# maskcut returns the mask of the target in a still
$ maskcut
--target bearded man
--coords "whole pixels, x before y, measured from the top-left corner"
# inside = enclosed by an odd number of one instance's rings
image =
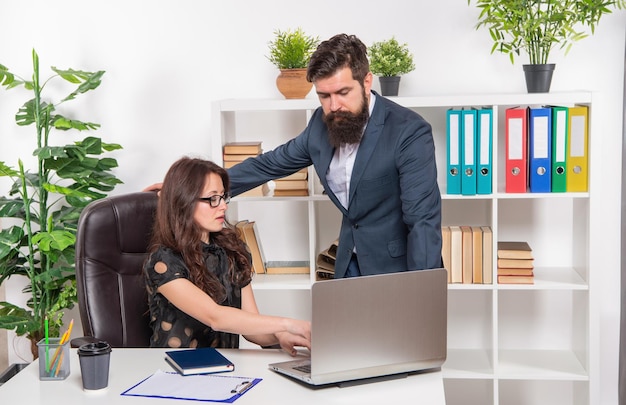
[[[295,138],[280,146],[255,158],[250,158],[228,170],[231,182],[231,193],[235,196],[266,182],[289,175],[312,164],[328,196],[343,214],[335,267],[335,278],[339,278],[442,267],[441,250],[441,198],[438,186],[434,144],[430,124],[415,112],[384,98],[371,90],[373,77],[369,69],[366,46],[354,35],[339,34],[320,44],[311,59],[307,69],[307,80],[313,83],[321,105],[314,113],[304,131]]]

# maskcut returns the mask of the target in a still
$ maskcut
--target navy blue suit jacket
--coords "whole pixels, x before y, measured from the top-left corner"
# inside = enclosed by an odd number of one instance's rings
[[[329,197],[343,214],[335,271],[335,278],[343,278],[355,246],[361,274],[366,275],[442,267],[441,252],[441,198],[438,186],[433,137],[430,124],[415,112],[376,94],[376,101],[358,150],[352,174],[348,210],[343,207],[328,185],[326,175],[335,149],[330,145],[321,107],[315,111],[304,131],[295,138],[280,146],[255,158],[250,158],[228,170],[231,181],[231,194],[237,195],[273,179],[288,175],[312,164]]]

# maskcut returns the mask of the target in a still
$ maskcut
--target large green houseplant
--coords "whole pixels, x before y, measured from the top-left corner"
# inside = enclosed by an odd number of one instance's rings
[[[587,28],[593,34],[602,16],[610,12],[613,7],[622,8],[626,7],[626,0],[477,0],[476,5],[480,10],[476,28],[487,27],[493,41],[492,53],[497,51],[508,55],[512,64],[523,51],[528,55],[529,63],[523,66],[526,72],[528,92],[548,91],[554,65],[548,62],[552,50],[556,48],[563,49],[566,55],[573,43],[588,36]],[[533,71],[545,72],[544,82],[535,86],[529,82]]]
[[[316,49],[320,42],[318,37],[308,35],[300,28],[293,30],[289,29],[285,31],[277,30],[274,32],[275,38],[268,44],[269,50],[268,60],[280,70],[280,73],[276,80],[276,84],[278,89],[285,98],[304,98],[312,88],[312,84],[306,80],[306,69],[310,60],[311,56]]]
[[[0,284],[10,277],[24,275],[30,282],[22,292],[28,296],[27,306],[23,307],[7,302],[0,302],[0,328],[14,330],[17,335],[26,335],[34,344],[43,337],[46,318],[51,336],[59,336],[64,308],[72,308],[76,300],[74,263],[75,235],[80,212],[89,202],[103,197],[121,181],[110,172],[117,166],[117,161],[109,157],[99,157],[105,152],[120,149],[120,145],[103,143],[100,138],[90,137],[64,145],[53,144],[51,139],[70,129],[82,130],[96,130],[100,124],[79,121],[59,114],[56,109],[59,105],[73,100],[82,94],[95,89],[100,85],[104,71],[91,72],[52,68],[55,74],[42,83],[40,76],[38,53],[32,50],[33,71],[30,80],[21,78],[0,63],[0,85],[8,89],[22,87],[30,93],[30,98],[18,109],[15,119],[18,126],[34,125],[36,145],[33,151],[34,158],[24,159],[18,158],[15,168],[0,160],[0,177],[8,177],[12,183],[7,196],[0,196],[0,218],[4,219],[4,229],[0,230]],[[56,78],[63,79],[71,84],[73,91],[56,103],[44,99],[43,90],[50,81]],[[29,161],[33,161],[33,170],[27,168]],[[5,139],[4,145],[11,142]]]
[[[369,47],[368,52],[370,63],[370,71],[379,77],[382,95],[397,96],[400,79],[401,75],[411,72],[416,68],[413,60],[413,56],[406,43],[400,44],[393,36],[391,39],[375,42]]]

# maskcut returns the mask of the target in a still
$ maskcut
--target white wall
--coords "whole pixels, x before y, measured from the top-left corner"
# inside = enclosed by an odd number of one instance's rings
[[[490,55],[491,44],[487,30],[474,30],[478,10],[463,0],[415,1],[389,0],[382,3],[369,0],[299,2],[283,0],[258,1],[150,0],[121,1],[45,0],[3,0],[0,33],[0,63],[26,75],[30,70],[30,52],[33,47],[39,52],[44,78],[50,66],[90,70],[106,70],[102,87],[78,101],[81,113],[77,118],[101,123],[102,127],[96,134],[106,141],[120,143],[125,149],[115,154],[120,166],[116,173],[125,182],[114,193],[134,191],[160,180],[171,163],[186,153],[209,155],[210,102],[222,98],[280,98],[274,82],[278,71],[264,58],[274,30],[301,27],[307,32],[325,39],[339,32],[355,33],[367,44],[395,35],[399,41],[408,43],[416,58],[417,69],[402,78],[400,95],[506,92],[526,92],[520,63],[512,66],[505,55]],[[604,403],[616,403],[619,309],[619,234],[621,166],[622,99],[626,12],[620,11],[604,18],[594,36],[574,45],[568,56],[555,52],[552,62],[558,63],[551,91],[590,90],[598,92],[594,99],[594,108],[601,123],[602,148],[602,155],[612,159],[596,159],[593,170],[603,171],[604,184],[592,184],[593,192],[603,192],[606,217],[602,227],[607,237],[602,242],[606,256],[602,290],[605,294],[600,310],[602,344],[601,379]],[[0,160],[15,165],[17,157],[27,157],[34,147],[32,128],[18,128],[13,121],[14,113],[25,100],[25,94],[15,89],[8,92],[0,89]],[[7,299],[15,301],[20,289],[12,285]],[[6,195],[8,182],[0,182],[0,195]],[[20,361],[13,353],[10,362]]]

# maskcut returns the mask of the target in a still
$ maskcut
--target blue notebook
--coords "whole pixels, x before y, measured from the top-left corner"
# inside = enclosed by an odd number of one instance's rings
[[[189,349],[169,351],[165,352],[165,360],[176,370],[182,375],[203,374],[225,372],[229,372],[234,370],[234,364],[220,353],[214,348],[209,347],[207,348]]]

